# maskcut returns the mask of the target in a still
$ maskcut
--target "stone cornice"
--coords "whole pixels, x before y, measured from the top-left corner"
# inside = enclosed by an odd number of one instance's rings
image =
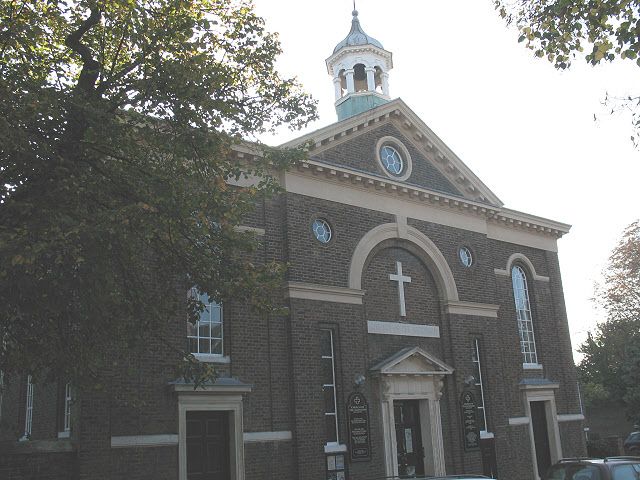
[[[384,59],[386,64],[385,67],[387,71],[391,70],[393,68],[392,59],[392,53],[384,49],[382,49],[371,44],[367,44],[363,45],[345,46],[325,60],[328,74],[332,76],[335,76],[334,66],[344,57],[350,55],[361,53],[373,53]]]
[[[447,313],[472,316],[478,316],[492,318],[497,318],[498,316],[499,305],[485,304],[481,303],[457,301],[446,301],[445,306]]]
[[[432,206],[453,210],[459,213],[484,217],[488,225],[492,225],[496,228],[520,231],[524,233],[555,238],[559,238],[570,230],[570,226],[566,224],[523,213],[445,193],[431,190],[419,186],[364,172],[315,160],[308,160],[297,165],[296,173],[320,178],[324,181],[340,183],[348,182],[354,187],[376,191],[401,197],[406,200],[417,202],[427,202]]]
[[[349,304],[361,305],[365,290],[353,289],[342,287],[316,284],[312,284],[300,282],[287,282],[283,287],[284,298],[291,298]]]

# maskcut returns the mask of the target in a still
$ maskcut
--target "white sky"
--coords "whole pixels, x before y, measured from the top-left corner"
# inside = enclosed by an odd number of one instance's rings
[[[630,87],[639,84],[640,69],[631,60],[592,68],[579,58],[568,72],[557,72],[547,60],[538,59],[517,40],[517,30],[506,27],[490,0],[356,0],[362,29],[394,54],[389,81],[391,98],[400,97],[462,160],[504,203],[506,207],[573,225],[572,230],[559,241],[559,253],[568,315],[574,350],[586,339],[586,331],[605,318],[592,306],[593,287],[624,227],[640,217],[637,198],[640,156],[630,141],[631,127],[629,114],[610,116],[602,101],[607,93],[622,96],[633,92]],[[284,77],[296,76],[306,91],[319,101],[320,120],[311,125],[311,131],[336,122],[332,79],[326,72],[325,60],[350,31],[352,0],[324,0],[315,3],[296,0],[254,0],[257,13],[265,19],[268,31],[279,32],[283,53],[277,65]],[[285,131],[276,137],[262,137],[267,144],[279,144],[303,134]]]

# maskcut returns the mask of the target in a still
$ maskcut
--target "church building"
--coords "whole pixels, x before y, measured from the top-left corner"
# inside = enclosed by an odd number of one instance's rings
[[[71,401],[68,387],[15,381],[2,395],[0,440],[0,478],[170,480],[364,480],[394,476],[462,474],[482,474],[502,480],[536,480],[559,458],[586,454],[581,410],[558,260],[557,240],[569,231],[569,225],[509,209],[401,99],[389,96],[392,55],[379,41],[365,33],[354,10],[351,30],[325,61],[335,90],[337,122],[287,143],[288,147],[310,141],[309,159],[278,175],[285,192],[261,202],[243,225],[261,237],[255,261],[290,263],[283,286],[274,301],[289,312],[264,318],[252,315],[245,304],[209,304],[198,324],[186,328],[183,317],[172,328],[177,346],[188,347],[200,360],[214,363],[222,374],[216,383],[197,388],[171,376],[169,365],[177,359],[168,353],[166,363],[148,358],[126,359],[138,376],[124,380],[146,405],[143,410],[114,404],[98,396]],[[8,431],[25,431],[23,441],[9,441]],[[237,147],[236,155],[249,156],[252,148]]]

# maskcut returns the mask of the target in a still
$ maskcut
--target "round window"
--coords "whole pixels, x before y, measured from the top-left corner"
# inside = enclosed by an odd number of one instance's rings
[[[465,267],[470,267],[473,263],[473,257],[471,252],[469,248],[465,247],[461,247],[459,251],[459,257],[463,265],[467,266]]]
[[[403,159],[398,150],[389,145],[384,145],[380,151],[380,155],[382,162],[385,167],[391,174],[396,175],[400,175],[403,171],[404,164]]]
[[[327,243],[331,240],[332,232],[329,224],[324,220],[319,218],[314,220],[312,228],[313,228],[313,232],[317,240],[323,243]]]

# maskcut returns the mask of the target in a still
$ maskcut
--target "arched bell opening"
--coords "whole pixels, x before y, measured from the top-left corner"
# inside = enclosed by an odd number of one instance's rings
[[[361,63],[354,65],[354,81],[355,91],[358,92],[367,91],[368,89],[367,77],[365,69],[365,65]]]
[[[378,66],[376,66],[374,70],[374,74],[375,90],[381,93],[383,93],[382,69]]]

